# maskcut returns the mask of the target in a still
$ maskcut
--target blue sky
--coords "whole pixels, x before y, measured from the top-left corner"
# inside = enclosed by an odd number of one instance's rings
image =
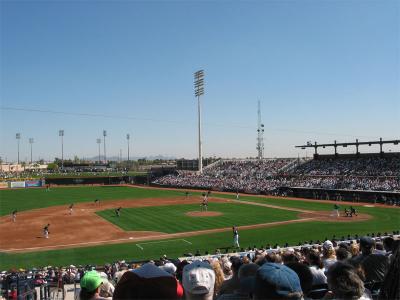
[[[92,157],[98,154],[96,139],[100,137],[103,129],[107,130],[107,155],[127,154],[125,134],[131,134],[131,156],[167,155],[190,158],[197,157],[197,106],[193,91],[193,71],[205,69],[205,95],[203,99],[203,147],[205,156],[241,157],[256,156],[257,100],[261,101],[263,122],[265,126],[265,153],[267,157],[305,156],[305,152],[293,147],[309,140],[319,142],[371,140],[381,137],[389,139],[400,138],[400,1],[96,1],[4,1],[0,3],[0,73],[0,98],[1,102],[0,157],[16,161],[17,153],[16,133],[21,132],[21,159],[30,159],[29,137],[34,138],[33,158],[51,159],[62,154],[58,130],[64,128],[64,157]],[[389,150],[399,151],[399,145]]]

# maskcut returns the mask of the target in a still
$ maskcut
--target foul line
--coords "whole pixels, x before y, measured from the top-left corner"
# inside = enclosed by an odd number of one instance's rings
[[[136,246],[142,250],[144,250],[144,248],[140,245],[150,244],[163,243],[175,241],[183,241],[189,244],[193,244],[192,243],[184,239],[173,239],[173,240],[157,241],[153,241],[141,243],[137,243]]]

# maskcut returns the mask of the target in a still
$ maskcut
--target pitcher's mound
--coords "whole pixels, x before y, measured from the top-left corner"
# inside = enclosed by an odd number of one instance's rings
[[[205,217],[218,216],[222,215],[222,213],[214,211],[203,211],[205,212],[197,211],[191,211],[186,213],[187,216],[196,217]]]

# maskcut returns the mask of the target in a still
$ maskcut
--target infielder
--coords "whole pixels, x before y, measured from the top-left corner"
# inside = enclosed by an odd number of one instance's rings
[[[239,200],[239,192],[237,192],[236,195],[236,200]]]
[[[50,224],[48,224],[43,228],[43,232],[44,238],[48,239],[49,237],[49,232],[50,234],[49,229]]]
[[[73,212],[73,208],[74,204],[72,202],[69,207],[69,213],[71,216]]]
[[[208,200],[206,196],[203,198],[203,200],[201,206],[201,211],[207,211],[208,209]]]
[[[15,222],[16,222],[17,212],[17,210],[14,210],[12,213],[12,221]]]
[[[95,206],[96,205],[99,205],[100,204],[99,199],[96,198],[94,201]]]

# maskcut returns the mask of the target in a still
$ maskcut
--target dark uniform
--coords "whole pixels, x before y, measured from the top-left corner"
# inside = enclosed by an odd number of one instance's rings
[[[116,216],[119,217],[120,217],[120,215],[122,207],[120,207],[116,209],[115,212]]]

